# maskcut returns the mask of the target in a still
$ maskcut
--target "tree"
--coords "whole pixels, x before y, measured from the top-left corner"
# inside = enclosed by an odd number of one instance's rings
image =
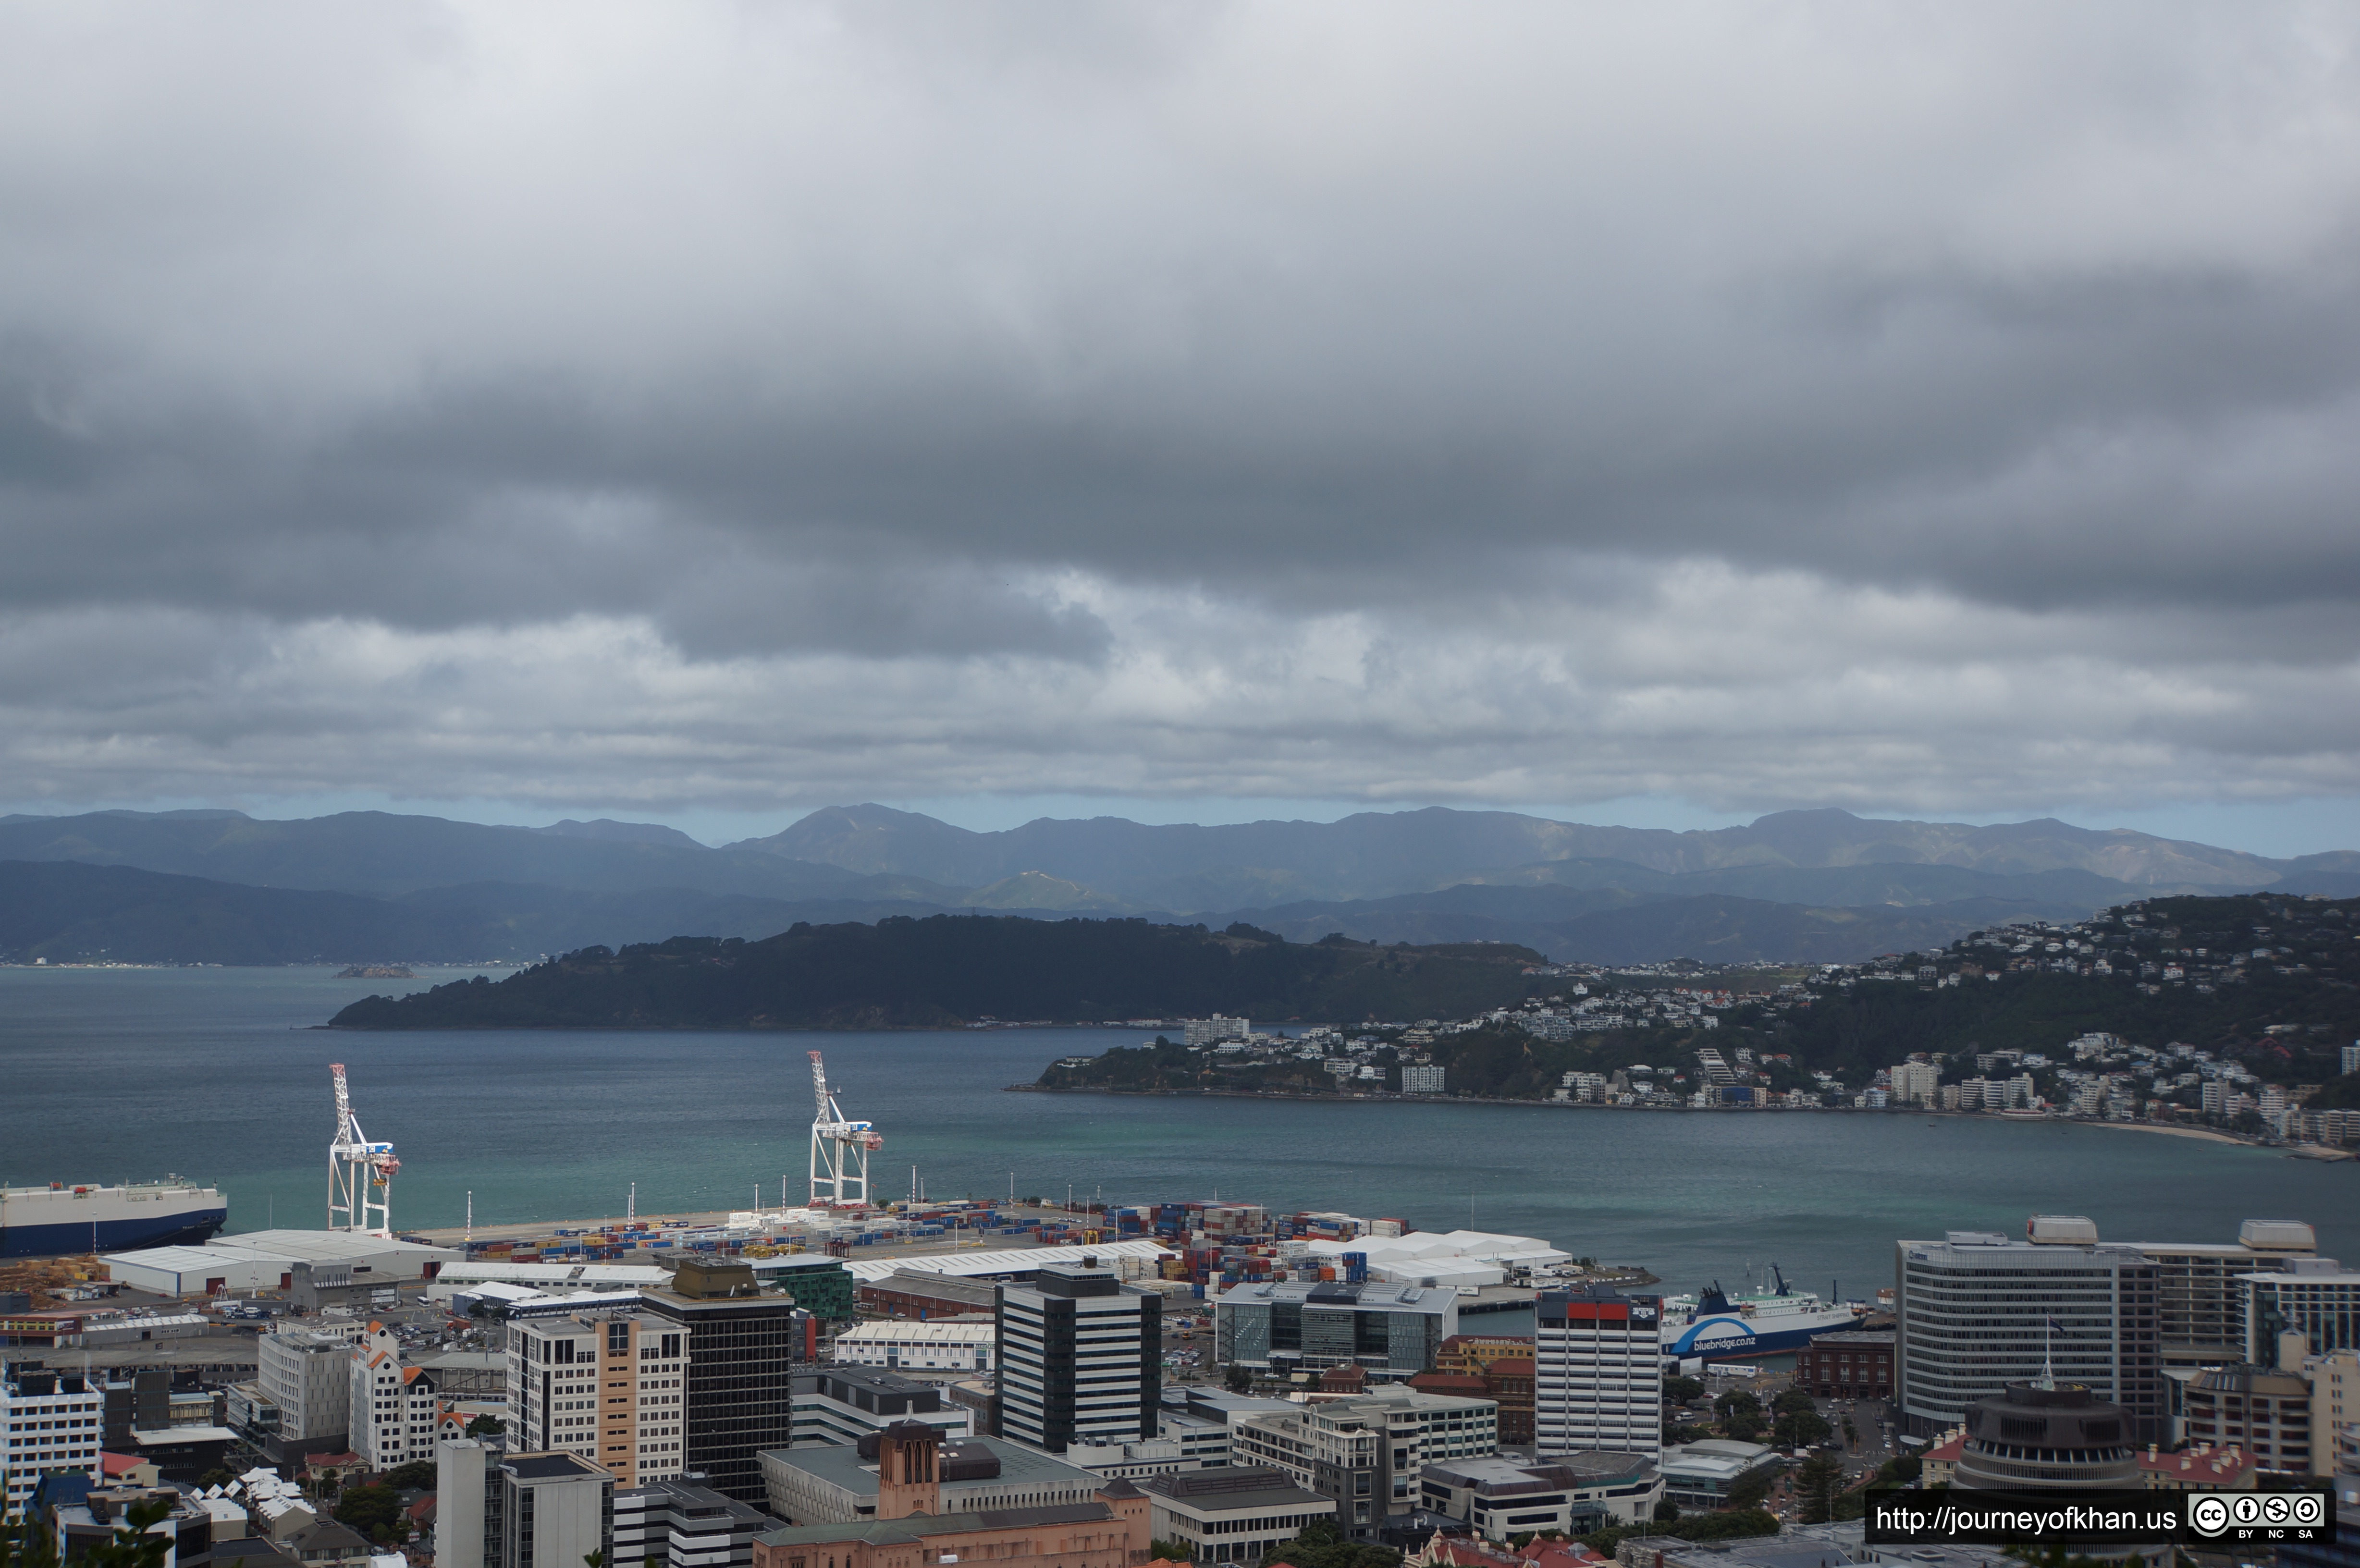
[[[1795,1492],[1800,1505],[1799,1522],[1813,1524],[1829,1522],[1832,1515],[1835,1496],[1842,1485],[1842,1466],[1833,1456],[1821,1454],[1803,1462],[1794,1473]]]
[[[391,1527],[395,1520],[403,1519],[400,1500],[392,1487],[380,1484],[347,1488],[333,1509],[333,1518],[365,1534],[371,1534],[377,1526]]]
[[[486,1414],[474,1417],[464,1427],[464,1434],[469,1437],[501,1434],[506,1431],[503,1419]]]
[[[1677,1522],[1682,1515],[1677,1502],[1668,1497],[1660,1500],[1655,1510],[1654,1518],[1656,1524],[1670,1524]]]
[[[1230,1393],[1244,1394],[1250,1391],[1251,1381],[1251,1370],[1241,1363],[1230,1363],[1225,1371],[1225,1386]]]
[[[198,1478],[197,1485],[202,1488],[209,1489],[215,1486],[225,1486],[235,1481],[236,1477],[234,1472],[223,1467],[216,1467],[204,1473]]]
[[[1332,1520],[1322,1518],[1307,1523],[1294,1540],[1277,1544],[1262,1558],[1262,1568],[1284,1563],[1296,1568],[1400,1568],[1403,1553],[1394,1550],[1350,1541]]]
[[[1777,1446],[1792,1448],[1814,1446],[1825,1441],[1831,1433],[1830,1423],[1814,1410],[1781,1410],[1774,1426],[1774,1441]]]
[[[1665,1377],[1663,1389],[1665,1400],[1676,1404],[1685,1404],[1704,1397],[1705,1386],[1700,1379],[1678,1375]]]
[[[1756,1510],[1769,1493],[1772,1484],[1772,1475],[1767,1468],[1756,1470],[1742,1477],[1732,1485],[1727,1496],[1726,1508],[1737,1510]]]
[[[438,1470],[436,1462],[421,1459],[408,1462],[394,1468],[383,1479],[397,1489],[407,1490],[429,1489],[437,1485]]]
[[[1185,1544],[1173,1541],[1158,1539],[1152,1540],[1149,1545],[1149,1554],[1152,1561],[1192,1562],[1192,1553]]]

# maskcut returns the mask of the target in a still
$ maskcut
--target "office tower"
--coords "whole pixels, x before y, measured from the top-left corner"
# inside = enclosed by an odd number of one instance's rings
[[[2169,1369],[2214,1367],[2245,1358],[2245,1275],[2280,1270],[2316,1253],[2312,1226],[2300,1222],[2246,1220],[2234,1243],[2136,1243],[2139,1250],[2158,1265],[2158,1322],[2159,1365]]]
[[[1932,1438],[1961,1425],[1973,1401],[1999,1397],[2009,1386],[2044,1378],[2086,1387],[2095,1398],[2125,1407],[2135,1443],[2159,1442],[2167,1436],[2158,1348],[2158,1265],[2136,1247],[2099,1244],[2086,1220],[2070,1226],[2047,1215],[2049,1235],[2082,1236],[2078,1241],[2014,1241],[1997,1233],[1953,1231],[1941,1241],[1907,1240],[1896,1243],[1896,1397],[1904,1432]]]
[[[1077,1441],[1123,1442],[1155,1437],[1162,1353],[1159,1297],[1124,1288],[1117,1276],[1087,1256],[1080,1265],[1044,1265],[1030,1285],[1002,1285],[997,1293],[995,1356],[1000,1369],[1002,1435],[1058,1454]]]
[[[344,1336],[281,1326],[258,1337],[256,1390],[277,1411],[275,1435],[281,1454],[265,1454],[275,1461],[283,1454],[339,1451],[350,1444],[348,1413],[354,1383],[350,1340]]]
[[[2360,1273],[2342,1267],[2335,1259],[2314,1258],[2289,1259],[2280,1271],[2251,1273],[2237,1281],[2247,1293],[2244,1312],[2242,1360],[2261,1367],[2284,1365],[2278,1335],[2285,1334],[2302,1334],[2306,1352],[2320,1356],[2360,1347]]]
[[[640,1314],[657,1335],[680,1334],[678,1367],[682,1416],[678,1438],[648,1441],[677,1441],[682,1471],[705,1476],[705,1486],[739,1502],[761,1504],[765,1489],[758,1455],[763,1449],[784,1449],[792,1443],[792,1371],[812,1317],[785,1294],[765,1294],[749,1265],[683,1259],[675,1269],[671,1290],[642,1292]],[[670,1342],[658,1338],[659,1362],[672,1359],[662,1354]]]
[[[104,1400],[99,1388],[80,1377],[32,1367],[0,1367],[0,1428],[5,1428],[5,1448],[0,1448],[0,1518],[17,1518],[41,1476],[59,1473],[100,1477]]]
[[[685,1378],[683,1332],[628,1306],[609,1310],[589,1309],[573,1315],[517,1320],[509,1329],[508,1393],[509,1442],[519,1452],[563,1451],[597,1463],[627,1488],[678,1475],[683,1470]]]
[[[600,1552],[602,1562],[613,1561],[612,1503],[615,1484],[612,1475],[596,1465],[570,1453],[513,1454],[496,1465],[501,1494],[502,1535],[500,1561],[488,1568],[580,1568],[591,1552]]]
[[[1662,1356],[1660,1345],[1661,1301],[1655,1295],[1623,1295],[1601,1284],[1579,1290],[1543,1291],[1538,1298],[1534,1398],[1536,1445],[1543,1454],[1610,1449],[1655,1458],[1661,1453]]]

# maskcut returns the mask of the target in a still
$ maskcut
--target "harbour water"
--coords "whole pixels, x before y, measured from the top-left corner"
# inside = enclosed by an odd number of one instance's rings
[[[497,1234],[502,1222],[620,1216],[634,1181],[640,1213],[738,1208],[802,1190],[812,1111],[807,1050],[823,1050],[848,1114],[875,1122],[887,1139],[871,1172],[880,1197],[906,1195],[914,1162],[932,1197],[1018,1193],[1126,1202],[1220,1196],[1546,1237],[1575,1254],[1648,1265],[1676,1290],[1779,1265],[1798,1287],[1862,1296],[1892,1280],[1892,1240],[1972,1227],[2018,1233],[2031,1212],[2089,1214],[2109,1239],[2231,1239],[2244,1217],[2302,1218],[2318,1227],[2322,1253],[2360,1260],[2360,1165],[2295,1160],[2266,1150],[2105,1127],[1903,1115],[1631,1113],[1600,1109],[1004,1094],[1055,1059],[1139,1039],[1134,1031],[1071,1029],[855,1034],[546,1031],[348,1035],[308,1029],[369,990],[409,989],[472,972],[421,973],[417,982],[336,980],[330,970],[0,970],[0,1182],[88,1181],[180,1173],[226,1189],[233,1230],[323,1224],[332,1104],[328,1062],[347,1063],[363,1127],[398,1148],[397,1226],[459,1225],[472,1190],[478,1234]]]

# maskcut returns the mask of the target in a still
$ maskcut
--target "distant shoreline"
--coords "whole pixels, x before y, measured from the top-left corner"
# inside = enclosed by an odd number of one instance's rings
[[[2037,1127],[2092,1127],[2150,1132],[2243,1148],[2266,1149],[2277,1147],[2212,1130],[2139,1122],[2087,1121],[2069,1116],[2030,1118],[1977,1115],[1918,1107],[1808,1106],[1789,1108],[1672,1105],[1615,1105],[1592,1102],[1479,1096],[1323,1094],[1212,1088],[1142,1089],[1098,1086],[1052,1087],[1035,1083],[1007,1084],[1002,1092],[1054,1094],[1107,1094],[1142,1097],[1219,1097],[1295,1101],[1306,1103],[1375,1105],[1387,1104],[1521,1106],[1608,1112],[1661,1112],[1782,1116],[1802,1114],[1939,1117],[1943,1119]]]
[[[2245,1147],[2268,1147],[2239,1138],[2208,1129],[2139,1122],[2092,1122],[2085,1125],[2116,1130],[2141,1131]]]

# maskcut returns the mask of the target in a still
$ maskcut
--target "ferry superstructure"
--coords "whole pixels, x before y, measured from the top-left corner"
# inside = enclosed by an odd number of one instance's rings
[[[1798,1351],[1819,1334],[1854,1328],[1865,1313],[1858,1307],[1825,1302],[1816,1295],[1793,1290],[1775,1269],[1775,1288],[1727,1295],[1717,1283],[1699,1296],[1666,1296],[1660,1345],[1666,1361],[1741,1359]]]
[[[156,1183],[86,1184],[51,1183],[46,1186],[0,1188],[0,1258],[38,1257],[201,1243],[217,1234],[226,1224],[226,1199],[219,1190],[173,1180]]]

